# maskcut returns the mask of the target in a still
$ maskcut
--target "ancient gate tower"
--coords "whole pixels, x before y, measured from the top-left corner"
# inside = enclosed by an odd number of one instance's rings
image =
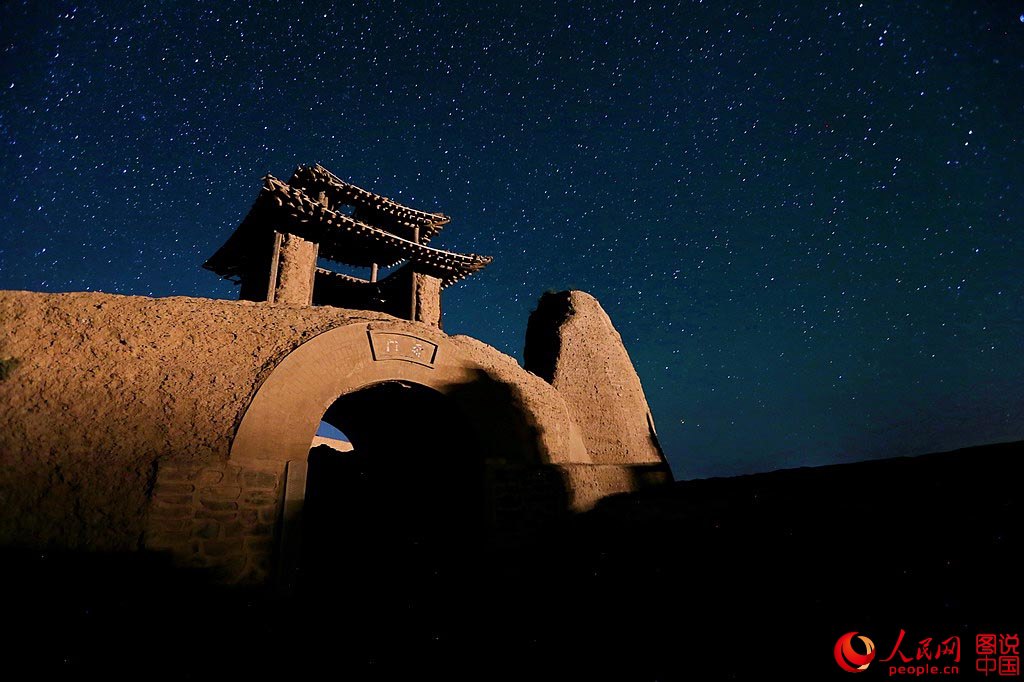
[[[256,202],[238,229],[204,266],[222,276],[240,281],[240,299],[297,305],[323,305],[383,312],[405,319],[441,327],[440,290],[480,270],[492,261],[490,257],[449,252],[427,246],[449,221],[445,215],[412,209],[343,181],[319,164],[297,168],[287,185],[268,174]],[[317,267],[318,258],[370,269],[369,278],[363,279]],[[391,267],[405,263],[383,280],[378,280],[379,268]]]
[[[309,491],[317,489],[311,447],[322,420],[350,435],[355,454],[399,454],[411,448],[423,451],[387,470],[401,482],[406,513],[414,517],[438,503],[461,498],[463,512],[479,516],[483,534],[526,531],[564,514],[586,510],[605,496],[671,480],[640,382],[616,330],[596,299],[580,291],[545,294],[528,322],[523,365],[475,339],[441,331],[441,289],[482,270],[492,259],[430,247],[448,217],[407,207],[343,181],[319,165],[298,168],[287,184],[268,175],[250,212],[205,267],[240,283],[240,301],[122,296],[97,293],[0,292],[0,497],[9,512],[0,516],[0,545],[128,550],[165,553],[184,566],[203,568],[223,580],[260,583],[287,573]],[[369,269],[365,278],[318,266],[321,260]]]

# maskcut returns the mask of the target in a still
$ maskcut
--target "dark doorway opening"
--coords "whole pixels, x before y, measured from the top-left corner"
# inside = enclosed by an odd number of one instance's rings
[[[359,613],[362,627],[397,617],[404,621],[416,610],[430,611],[459,588],[482,540],[484,524],[483,461],[472,423],[466,420],[449,398],[432,389],[398,380],[373,385],[341,397],[328,409],[322,420],[345,434],[353,449],[345,453],[321,444],[310,450],[303,510],[297,591],[319,604],[344,607],[349,618]]]

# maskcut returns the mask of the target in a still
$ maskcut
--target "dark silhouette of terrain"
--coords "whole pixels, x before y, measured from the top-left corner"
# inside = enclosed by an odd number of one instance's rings
[[[290,598],[249,588],[216,586],[145,554],[46,553],[8,550],[3,554],[5,635],[1,641],[7,670],[29,669],[44,679],[273,679],[285,674],[350,679],[810,679],[849,678],[834,663],[832,649],[838,636],[852,630],[871,634],[882,658],[889,653],[901,628],[907,631],[906,653],[923,637],[962,637],[964,678],[973,674],[973,637],[982,631],[1017,632],[1022,629],[1020,466],[1024,443],[1011,443],[938,454],[689,482],[605,500],[592,511],[552,526],[532,542],[446,553],[422,552],[433,563],[403,569],[395,561],[414,561],[415,552],[385,552],[389,570],[318,572],[324,590],[307,588]],[[885,676],[885,670],[867,670],[865,678]]]

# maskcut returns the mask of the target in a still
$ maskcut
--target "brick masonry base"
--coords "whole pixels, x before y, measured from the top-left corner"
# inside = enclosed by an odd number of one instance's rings
[[[207,571],[215,582],[254,585],[271,585],[272,562],[283,558],[274,554],[286,524],[282,519],[285,494],[285,464],[275,462],[240,464],[227,463],[163,464],[158,468],[147,520],[145,547],[150,551],[169,554],[177,566]],[[667,468],[660,465],[580,465],[550,465],[533,468],[511,467],[490,467],[485,481],[489,535],[499,543],[527,539],[570,513],[585,511],[606,496],[648,487],[671,480]],[[290,507],[301,506],[304,477],[290,483]],[[294,560],[295,551],[284,552]]]
[[[179,566],[207,570],[221,583],[266,584],[270,574],[275,528],[280,512],[283,489],[284,464],[271,463],[242,466],[228,463],[204,463],[196,465],[162,464],[158,469],[147,521],[145,548],[151,551],[168,553]]]

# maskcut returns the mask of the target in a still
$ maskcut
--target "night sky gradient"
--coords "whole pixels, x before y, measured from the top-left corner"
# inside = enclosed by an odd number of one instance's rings
[[[636,365],[676,477],[693,478],[933,451],[1024,437],[1024,222],[1024,2],[918,2],[699,3],[250,3],[5,3],[0,23],[3,220],[0,226],[0,288],[236,298],[234,286],[199,267],[241,222],[266,172],[287,179],[296,164],[319,162],[350,181],[413,206],[454,217],[435,245],[495,256],[492,267],[445,292],[445,331],[472,335],[520,359],[528,315],[542,291],[575,288],[594,293],[612,317]]]

